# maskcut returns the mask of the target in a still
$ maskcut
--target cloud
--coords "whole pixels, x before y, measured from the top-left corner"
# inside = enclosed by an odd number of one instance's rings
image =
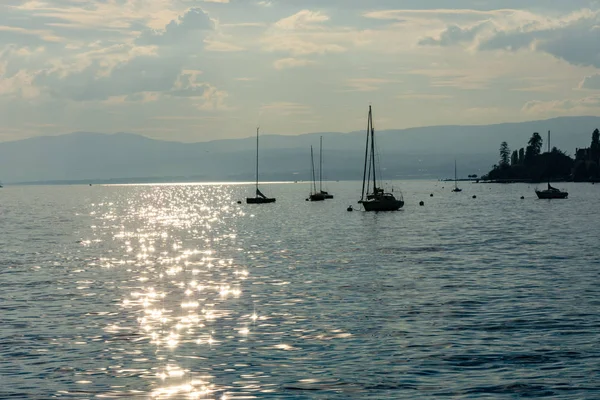
[[[300,115],[304,115],[311,114],[312,112],[311,108],[305,105],[297,103],[289,102],[275,102],[273,103],[269,103],[261,106],[261,113],[266,114],[272,114],[282,116]]]
[[[340,38],[335,36],[337,31],[332,28],[328,28],[320,24],[329,20],[328,16],[320,12],[315,12],[307,10],[303,10],[291,16],[281,19],[272,25],[263,37],[261,41],[264,50],[268,52],[278,52],[287,53],[295,57],[313,54],[341,53],[346,51],[346,48],[339,43]]]
[[[364,17],[375,19],[404,21],[409,17],[420,16],[428,18],[436,18],[441,19],[445,18],[468,17],[475,17],[477,18],[514,13],[517,10],[507,9],[487,10],[465,9],[435,9],[414,9],[392,10],[386,10],[372,11],[364,13]]]
[[[307,36],[272,35],[263,39],[264,49],[269,52],[281,52],[288,53],[294,56],[304,56],[313,54],[317,54],[321,55],[329,53],[341,53],[347,50],[344,46],[336,43],[328,43],[323,41],[319,41],[316,37],[307,35]]]
[[[576,99],[570,99],[547,101],[530,101],[525,104],[522,109],[524,113],[545,117],[563,115],[598,115],[600,110],[600,94]]]
[[[118,65],[105,74],[102,73],[102,67],[99,61],[95,61],[88,67],[80,71],[65,74],[59,69],[39,72],[34,80],[34,84],[54,97],[80,101],[104,100],[114,96],[129,95],[141,92],[161,92],[170,90],[180,73],[181,65],[164,60],[154,56],[141,56]]]
[[[453,46],[466,45],[473,45],[478,51],[487,51],[500,50],[509,51],[528,50],[547,53],[577,66],[592,66],[600,68],[600,49],[597,45],[597,39],[600,35],[600,11],[595,11],[584,9],[561,16],[557,19],[522,11],[517,11],[510,13],[495,13],[485,20],[473,25],[460,26],[456,24],[449,25],[436,36],[425,37],[419,41],[421,45]]]
[[[197,98],[194,104],[199,110],[208,111],[218,111],[233,110],[233,108],[226,105],[226,101],[228,94],[226,91],[217,89],[216,87],[209,84],[203,84],[203,92],[201,96]]]
[[[452,25],[445,29],[437,38],[429,37],[424,38],[419,41],[419,45],[427,45],[450,46],[459,44],[472,42],[476,37],[487,25],[487,23],[482,23],[469,27],[461,28],[459,25]]]
[[[600,74],[596,74],[588,76],[586,76],[580,83],[578,88],[583,89],[600,90]]]
[[[141,45],[154,45],[165,46],[177,44],[183,42],[192,42],[196,40],[202,43],[208,33],[214,29],[214,24],[206,12],[199,8],[192,8],[176,20],[173,20],[167,24],[163,30],[158,30],[150,29],[143,32],[136,42]]]
[[[9,77],[3,77],[4,73],[2,65],[0,63],[0,96],[16,97],[26,99],[36,98],[39,94],[39,90],[33,84],[34,75],[24,70],[18,71]]]
[[[464,90],[474,90],[487,88],[491,80],[497,78],[497,72],[481,68],[481,66],[476,67],[464,66],[463,68],[447,69],[438,67],[432,68],[427,68],[410,70],[408,73],[412,75],[418,75],[430,78],[430,86],[438,88],[456,88]]]
[[[385,79],[373,78],[355,78],[351,79],[347,79],[346,86],[350,88],[348,91],[353,91],[366,92],[375,91],[379,90],[382,85],[386,84],[395,83],[399,83],[398,81],[394,81]]]
[[[288,30],[309,29],[313,29],[317,28],[317,24],[328,21],[330,17],[320,12],[316,12],[308,10],[303,10],[291,16],[282,19],[275,23],[275,27],[279,29]]]
[[[0,26],[0,44],[18,44],[22,45],[43,44],[47,42],[56,43],[65,41],[65,38],[59,36],[50,30],[40,29],[27,29],[22,27],[8,26]]]
[[[188,117],[215,116],[223,119],[201,130],[207,138],[213,132],[238,132],[240,124],[255,123],[258,98],[273,131],[295,134],[311,128],[300,124],[319,120],[318,129],[354,130],[354,122],[345,118],[348,107],[360,107],[365,96],[349,96],[348,92],[365,93],[404,105],[407,113],[389,116],[389,127],[418,126],[434,119],[436,123],[485,122],[510,119],[527,100],[563,99],[567,92],[574,97],[598,93],[571,89],[598,90],[596,28],[600,25],[596,11],[581,9],[588,0],[530,0],[525,6],[517,0],[457,0],[449,6],[441,0],[405,0],[398,11],[398,0],[379,0],[370,3],[363,0],[230,0],[226,3],[197,0],[0,0],[0,116],[6,131],[22,127],[24,134],[36,130],[21,121],[60,125],[62,130],[87,128],[97,130],[155,129],[154,137],[160,137],[156,121],[149,123],[149,115]],[[174,120],[163,127],[180,131],[180,138],[197,134],[200,130]],[[332,105],[326,114],[301,102],[309,89],[317,103]],[[566,100],[557,107],[558,113],[579,108],[591,114],[595,109],[583,101],[569,108]],[[552,104],[531,102],[526,108],[534,112],[552,108]],[[504,110],[502,114],[485,114],[494,107]],[[235,108],[235,113],[225,116],[216,112]],[[427,101],[445,105],[433,111]]]
[[[285,59],[280,59],[275,61],[274,64],[275,69],[281,70],[282,69],[292,68],[305,66],[310,65],[316,63],[313,61],[305,59],[289,58],[283,58]]]
[[[396,96],[396,98],[402,99],[421,100],[444,100],[453,98],[453,96],[444,94],[421,93],[416,93],[410,92],[402,94]]]
[[[198,108],[206,110],[223,109],[227,93],[204,81],[199,81],[200,71],[186,66],[197,63],[192,58],[205,49],[205,40],[214,29],[214,23],[207,13],[199,8],[193,8],[186,11],[180,16],[170,21],[161,29],[153,29],[147,28],[141,31],[137,39],[129,44],[121,44],[105,47],[101,44],[91,44],[92,49],[86,52],[79,51],[72,58],[67,58],[37,72],[32,83],[53,98],[77,101],[103,101],[107,102],[134,101],[144,102],[155,101],[161,97],[188,98],[195,102]],[[231,51],[232,49],[216,42],[209,42],[211,51]]]

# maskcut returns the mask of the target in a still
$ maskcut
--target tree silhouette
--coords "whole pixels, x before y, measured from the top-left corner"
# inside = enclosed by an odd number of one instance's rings
[[[590,147],[592,159],[597,162],[599,161],[600,155],[600,131],[596,128],[593,132],[592,136],[591,149]]]
[[[507,143],[505,141],[501,143],[500,152],[500,165],[501,167],[505,167],[509,165],[510,159],[510,150]]]
[[[511,152],[506,141],[502,142],[500,148],[500,162],[492,167],[491,171],[482,177],[481,179],[502,182],[524,181],[539,182],[547,179],[558,180],[567,179],[575,172],[575,180],[597,179],[600,175],[600,162],[587,161],[576,164],[574,160],[563,151],[555,147],[551,151],[541,154],[543,140],[537,131],[529,139],[527,147]],[[595,134],[600,152],[600,132]]]
[[[511,166],[513,166],[518,165],[519,161],[518,157],[519,157],[517,149],[512,152],[511,159]]]
[[[528,142],[529,146],[531,146],[531,152],[532,156],[536,156],[540,154],[543,142],[543,140],[540,135],[539,133],[535,132],[531,137]]]

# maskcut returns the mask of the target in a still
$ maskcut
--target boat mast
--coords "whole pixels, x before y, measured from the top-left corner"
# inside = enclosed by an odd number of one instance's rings
[[[258,194],[259,171],[258,159],[259,155],[259,127],[257,127],[256,146],[256,191]]]
[[[322,191],[322,135],[320,138],[320,159],[319,174],[319,178],[320,182],[319,189],[321,193]]]
[[[455,161],[455,190],[457,187],[457,171],[456,158]]]
[[[313,147],[311,144],[311,160],[312,174],[313,192],[314,193],[316,193],[316,186],[315,173],[314,164],[313,151]]]
[[[551,150],[550,143],[550,129],[548,132],[548,159],[550,156],[550,148]],[[548,172],[548,189],[550,189],[550,175]]]
[[[372,114],[370,111],[371,127],[371,157],[372,161],[373,177],[373,189],[375,194],[377,190],[376,177],[376,173],[375,156],[374,135],[374,128],[372,118]]]
[[[369,138],[371,122],[371,106],[369,106],[368,120],[367,129],[367,134],[365,150],[365,157],[364,166],[363,181],[361,197],[361,201],[364,200],[365,190],[365,185],[367,177],[367,170],[368,156],[369,142]]]

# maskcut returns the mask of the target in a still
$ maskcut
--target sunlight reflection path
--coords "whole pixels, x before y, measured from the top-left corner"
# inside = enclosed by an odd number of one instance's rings
[[[231,256],[236,248],[236,224],[229,221],[244,214],[242,209],[231,206],[212,206],[213,199],[220,199],[219,204],[234,204],[227,187],[211,186],[162,186],[145,188],[141,196],[129,201],[127,216],[114,240],[121,242],[125,251],[131,258],[118,262],[130,266],[139,285],[121,302],[121,307],[135,312],[141,333],[154,347],[153,373],[155,384],[150,394],[152,398],[226,398],[225,389],[215,384],[211,366],[202,363],[207,354],[233,335],[245,340],[251,333],[251,325],[258,317],[249,304],[250,313],[238,304],[243,296],[243,283],[249,276],[248,270]],[[117,222],[113,213],[105,213],[105,220]]]

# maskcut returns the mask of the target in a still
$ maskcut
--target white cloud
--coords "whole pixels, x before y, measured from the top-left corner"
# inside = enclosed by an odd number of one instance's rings
[[[275,69],[281,70],[282,69],[301,67],[313,64],[316,62],[309,60],[305,59],[289,58],[285,58],[274,61],[274,65]]]
[[[436,36],[425,37],[419,43],[423,45],[454,46],[461,45],[472,46],[479,51],[494,50],[514,51],[525,50],[544,52],[575,65],[600,67],[600,49],[597,45],[597,39],[600,34],[600,11],[594,11],[587,9],[582,9],[556,18],[520,11],[500,13],[494,13],[490,17],[475,24],[460,26],[456,24],[449,25]]]
[[[0,5],[0,114],[4,132],[22,131],[25,136],[60,125],[61,129],[133,130],[161,137],[160,129],[176,132],[179,139],[196,140],[220,131],[225,136],[252,131],[259,112],[271,131],[299,134],[306,129],[333,130],[355,130],[355,120],[346,118],[349,109],[363,109],[365,96],[390,108],[378,111],[389,127],[415,126],[432,123],[480,123],[532,116],[581,112],[595,113],[592,100],[576,100],[598,88],[598,12],[580,8],[585,0],[565,2],[530,0],[526,9],[516,0],[490,0],[483,3],[472,0],[456,0],[448,10],[447,2],[406,0],[399,11],[397,0],[380,0],[370,3],[359,0],[294,0],[213,2],[200,0],[4,0]],[[184,121],[205,117],[202,130]],[[165,119],[162,125],[147,121],[158,114]],[[427,101],[437,101],[445,107],[427,108]],[[401,115],[394,111],[400,104],[405,111]]]
[[[537,117],[543,117],[569,115],[571,116],[582,115],[598,115],[600,112],[600,95],[593,95],[591,96],[573,99],[569,99],[548,101],[529,101],[523,106],[522,111],[528,114],[534,115]]]
[[[228,94],[226,91],[217,89],[217,88],[209,84],[203,84],[203,92],[201,96],[196,100],[195,104],[198,109],[206,111],[222,111],[231,110],[234,109],[226,105],[226,101]]]
[[[271,103],[265,104],[261,106],[261,113],[266,114],[272,114],[280,116],[303,115],[311,114],[313,112],[309,106],[302,104],[290,102],[275,102]]]
[[[410,93],[405,93],[395,96],[400,99],[423,100],[443,100],[452,99],[453,96],[445,94],[422,93],[408,92]]]
[[[202,41],[206,36],[208,32],[214,30],[214,24],[206,12],[199,8],[192,8],[183,15],[178,18],[171,21],[162,30],[145,30],[137,40],[138,43],[144,45],[159,45],[168,46],[189,41]]]
[[[399,83],[399,81],[395,81],[386,79],[374,78],[353,78],[346,81],[346,86],[350,88],[349,91],[353,91],[366,92],[375,91],[379,90],[381,86],[394,83]]]
[[[284,18],[275,23],[275,27],[279,29],[288,30],[298,30],[313,29],[318,28],[318,24],[324,22],[328,21],[330,17],[320,12],[316,12],[308,10],[303,10],[289,17]]]

